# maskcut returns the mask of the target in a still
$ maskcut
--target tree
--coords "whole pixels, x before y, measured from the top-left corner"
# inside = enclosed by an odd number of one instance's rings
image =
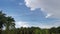
[[[6,30],[9,30],[9,28],[15,27],[15,23],[13,22],[15,22],[14,18],[11,17],[11,16],[7,16],[9,17],[6,17],[6,22],[7,20],[6,24],[5,22]]]
[[[0,33],[1,33],[3,25],[6,21],[5,22],[6,16],[7,15],[1,12],[3,11],[0,11]]]
[[[15,22],[14,18],[11,17],[11,16],[7,16],[9,17],[6,17],[6,21],[7,21],[5,24],[7,34],[9,34],[9,30],[13,28],[15,28],[15,23],[13,22]]]
[[[8,30],[11,28],[15,28],[15,23],[13,22],[15,22],[14,18],[13,18],[10,16],[6,16],[6,14],[4,12],[3,14],[1,10],[0,12],[0,33],[1,33],[3,25],[7,28],[5,29]]]
[[[50,32],[50,34],[51,34],[54,33],[52,34],[56,33],[56,29],[57,28],[53,27],[49,30]]]
[[[60,27],[57,27],[56,29],[58,34],[59,33],[60,34]]]

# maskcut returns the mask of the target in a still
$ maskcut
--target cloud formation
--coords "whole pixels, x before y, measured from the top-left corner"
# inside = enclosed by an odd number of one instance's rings
[[[52,14],[48,14],[44,17],[47,18],[48,18],[52,16]]]
[[[26,22],[20,21],[18,22],[16,22],[16,28],[21,27],[28,27],[30,25]]]
[[[20,21],[18,22],[16,22],[16,28],[23,27],[33,27],[31,26],[35,27],[46,28],[57,27],[60,25],[60,21],[56,22],[51,23],[53,24],[49,23],[45,24],[47,23],[35,23],[33,24],[32,22],[32,24],[28,22]]]
[[[44,10],[45,12],[50,14],[50,13],[54,14],[50,17],[56,18],[60,18],[60,0],[25,0],[26,6],[30,8],[32,10],[36,10],[34,9],[41,8],[43,12]]]

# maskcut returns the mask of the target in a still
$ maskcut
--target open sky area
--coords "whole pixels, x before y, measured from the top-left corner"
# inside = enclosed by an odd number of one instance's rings
[[[2,11],[8,15],[9,16],[11,16],[15,19],[16,23],[15,21],[16,25],[16,28],[23,27],[29,27],[33,26],[36,27],[45,28],[56,27],[60,26],[60,0],[0,0],[0,10],[4,10]]]

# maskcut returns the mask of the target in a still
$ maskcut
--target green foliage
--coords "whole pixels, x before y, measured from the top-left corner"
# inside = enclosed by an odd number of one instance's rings
[[[12,34],[60,34],[60,28],[58,27],[54,29],[55,28],[47,29],[43,29],[35,27],[27,28],[26,28],[20,27],[22,28],[18,28],[9,30],[9,32],[7,33]],[[6,30],[4,30],[3,33],[4,34],[6,33]]]
[[[9,30],[9,34],[60,34],[60,27],[48,29],[43,29],[35,27],[26,28],[20,27],[22,28],[17,28]],[[6,30],[3,30],[2,34],[5,34],[6,32]]]

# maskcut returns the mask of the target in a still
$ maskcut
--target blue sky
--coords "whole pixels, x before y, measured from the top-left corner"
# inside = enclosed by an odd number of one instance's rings
[[[7,15],[12,16],[15,19],[16,22],[15,23],[16,23],[16,26],[18,28],[18,27],[31,27],[31,26],[34,26],[34,27],[49,28],[54,26],[54,27],[60,26],[60,23],[59,23],[60,22],[60,18],[58,18],[60,15],[59,15],[56,13],[56,15],[54,13],[56,12],[56,11],[55,12],[54,11],[51,13],[51,12],[49,12],[50,11],[50,9],[49,9],[50,7],[47,8],[48,9],[47,11],[44,8],[43,9],[41,7],[38,7],[40,3],[37,4],[37,6],[36,5],[32,5],[33,3],[37,3],[39,0],[36,0],[37,2],[33,1],[30,2],[30,0],[0,0],[0,10],[3,10],[4,13],[6,13]],[[58,16],[56,17],[57,14]],[[31,5],[30,3],[32,3]],[[47,12],[47,11],[49,11]],[[30,3],[29,2],[30,2]],[[50,5],[50,4],[49,4]],[[53,10],[54,10],[54,9]],[[52,10],[51,10],[52,11]],[[46,12],[45,11],[46,11]],[[58,12],[59,13],[59,12]],[[54,15],[53,14],[54,14]]]

